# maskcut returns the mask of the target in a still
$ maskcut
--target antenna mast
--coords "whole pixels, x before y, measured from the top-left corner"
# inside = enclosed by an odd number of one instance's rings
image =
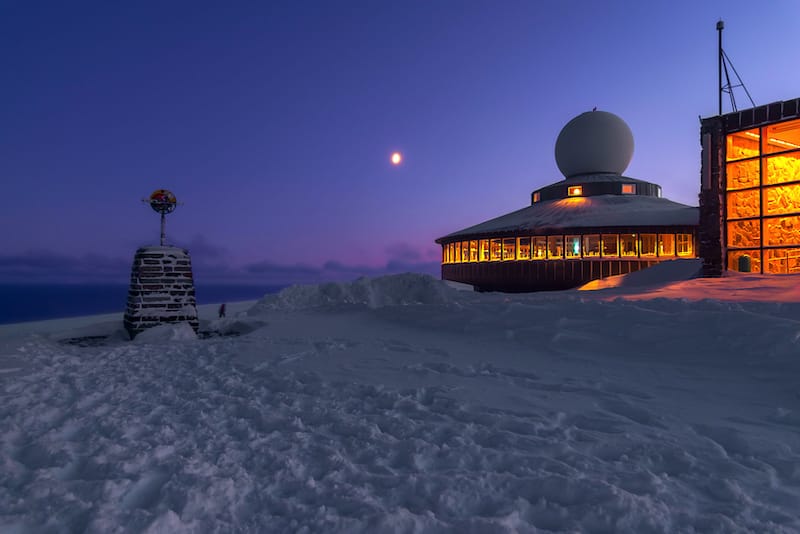
[[[722,116],[722,105],[723,93],[728,93],[730,98],[732,111],[737,111],[734,93],[734,88],[741,87],[744,91],[752,106],[755,107],[755,103],[745,85],[722,46],[722,32],[724,28],[724,20],[719,20],[716,25],[718,33],[718,84],[719,88],[718,101],[718,114]],[[731,82],[728,65],[733,72],[738,83],[734,85]],[[726,82],[724,86],[722,79],[724,73]]]

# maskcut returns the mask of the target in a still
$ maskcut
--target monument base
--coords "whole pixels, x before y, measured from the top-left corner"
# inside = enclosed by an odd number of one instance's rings
[[[162,324],[188,322],[197,333],[199,326],[191,262],[188,250],[169,246],[146,246],[138,249],[134,257],[127,303],[124,319],[124,326],[132,339],[143,330]]]

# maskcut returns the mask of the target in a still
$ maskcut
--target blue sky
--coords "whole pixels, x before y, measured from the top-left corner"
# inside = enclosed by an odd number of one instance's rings
[[[560,128],[572,117],[596,106],[625,118],[635,136],[635,152],[626,175],[662,184],[666,197],[696,206],[699,177],[699,117],[717,114],[716,20],[726,20],[725,47],[758,105],[800,96],[800,72],[795,65],[795,37],[800,3],[784,0],[759,8],[750,2],[525,1],[201,2],[45,2],[0,0],[0,180],[5,190],[0,199],[0,281],[126,279],[135,247],[158,241],[158,217],[140,201],[156,188],[170,188],[183,204],[168,219],[168,238],[192,252],[197,276],[230,281],[278,283],[353,276],[405,269],[437,272],[439,250],[434,238],[527,205],[531,190],[561,179],[552,155]],[[393,168],[388,158],[394,149],[404,152],[405,163]],[[736,94],[739,107],[748,107],[743,93]]]

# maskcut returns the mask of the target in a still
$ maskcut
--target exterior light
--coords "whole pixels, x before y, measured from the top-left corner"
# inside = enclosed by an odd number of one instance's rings
[[[621,190],[622,194],[635,194],[636,192],[636,185],[634,184],[622,184],[622,188]]]
[[[540,192],[535,192],[533,195],[533,202],[535,203],[540,201]]]
[[[572,186],[568,187],[568,196],[581,196],[582,194],[582,186]]]

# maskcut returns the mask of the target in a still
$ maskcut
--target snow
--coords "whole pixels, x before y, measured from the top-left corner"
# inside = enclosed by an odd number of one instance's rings
[[[201,338],[188,340],[178,324],[165,327],[145,343],[118,337],[108,318],[0,330],[0,532],[796,532],[800,527],[800,303],[798,276],[734,275],[712,280],[693,278],[697,262],[670,262],[658,270],[616,279],[597,289],[520,295],[468,292],[422,275],[408,275],[290,288],[248,306],[228,305],[229,318],[215,318],[215,307],[200,308]]]
[[[444,236],[439,240],[471,235],[508,232],[559,231],[570,229],[588,228],[681,226],[697,226],[699,221],[699,209],[658,197],[631,195],[602,195],[589,197],[576,197],[538,202],[518,210]]]

